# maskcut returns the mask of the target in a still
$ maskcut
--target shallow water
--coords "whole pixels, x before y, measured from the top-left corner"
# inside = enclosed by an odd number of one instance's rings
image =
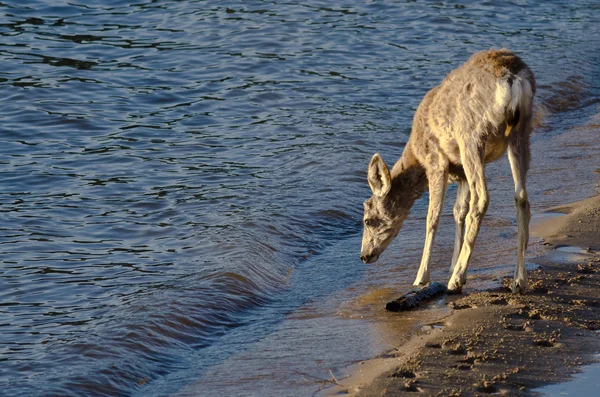
[[[46,2],[33,0],[0,2],[0,94],[3,98],[0,152],[0,388],[6,395],[170,395],[177,392],[205,395],[301,395],[314,393],[333,372],[404,339],[422,312],[395,318],[381,311],[382,303],[410,286],[421,253],[426,197],[420,200],[399,237],[377,264],[367,267],[358,261],[363,200],[370,195],[365,179],[366,164],[376,150],[391,164],[400,154],[409,132],[412,115],[423,94],[476,49],[507,46],[521,54],[537,75],[539,101],[549,113],[535,135],[529,193],[534,210],[586,197],[595,190],[588,172],[597,152],[597,139],[574,127],[588,122],[598,109],[598,4],[592,1],[508,2],[336,2],[308,1],[300,4],[257,1],[137,1]],[[474,255],[473,268],[483,268],[469,284],[473,288],[483,287],[512,268],[516,232],[510,175],[505,158],[487,168],[492,202]],[[449,197],[436,246],[434,278],[446,278],[453,232]]]
[[[600,385],[599,374],[600,376],[600,364],[597,362],[583,367],[581,372],[574,375],[572,379],[563,383],[549,385],[535,389],[534,392],[546,397],[571,396],[585,397],[586,396],[595,396]]]

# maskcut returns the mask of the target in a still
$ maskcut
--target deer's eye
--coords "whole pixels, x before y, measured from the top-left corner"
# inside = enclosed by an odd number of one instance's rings
[[[378,220],[371,218],[364,220],[364,224],[369,227],[376,227],[378,224],[379,223]]]

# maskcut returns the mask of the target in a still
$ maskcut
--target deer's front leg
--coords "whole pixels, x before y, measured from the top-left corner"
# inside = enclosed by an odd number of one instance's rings
[[[427,218],[426,235],[424,248],[421,262],[417,276],[414,283],[415,286],[428,284],[430,280],[430,272],[429,267],[431,259],[431,255],[434,241],[437,230],[442,209],[447,186],[448,172],[447,168],[433,173],[428,173],[429,191],[429,204]]]
[[[470,192],[468,184],[466,180],[459,180],[458,185],[456,201],[453,210],[456,227],[454,248],[450,271],[452,273],[454,269],[463,244],[464,228],[464,223],[469,207]]]
[[[467,214],[463,242],[452,276],[448,284],[448,290],[452,292],[460,292],[466,281],[468,265],[476,239],[489,203],[489,195],[484,174],[483,153],[482,148],[478,149],[472,148],[465,148],[465,150],[461,150],[461,159],[467,180],[470,193],[470,200],[469,209]]]

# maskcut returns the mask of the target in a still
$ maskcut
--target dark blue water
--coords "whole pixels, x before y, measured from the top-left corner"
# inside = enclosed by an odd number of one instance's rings
[[[391,164],[400,154],[409,132],[412,115],[424,93],[476,50],[507,46],[522,56],[538,76],[540,103],[548,109],[550,123],[539,128],[540,142],[591,115],[598,97],[599,4],[595,1],[366,2],[172,1],[9,1],[0,2],[0,95],[2,99],[0,142],[0,395],[170,395],[286,325],[290,316],[306,304],[361,284],[368,275],[358,259],[363,200],[370,195],[365,179],[366,164],[376,150]],[[491,212],[493,232],[513,244],[512,202]],[[406,261],[416,262],[423,241],[420,228],[417,235],[407,234],[403,243]],[[534,203],[540,208],[556,199],[533,180]],[[396,283],[409,285],[415,269],[399,269],[404,278]],[[313,357],[300,346],[295,351],[309,363]],[[204,389],[205,395],[218,395],[218,383]],[[415,219],[422,219],[425,202],[417,203]],[[452,239],[450,228],[439,240]],[[307,393],[299,386],[291,395]]]

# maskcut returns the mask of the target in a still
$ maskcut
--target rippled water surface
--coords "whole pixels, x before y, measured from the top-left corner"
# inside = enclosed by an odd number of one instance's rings
[[[381,301],[411,284],[420,255],[426,198],[418,202],[401,235],[378,264],[366,268],[358,259],[363,200],[370,195],[364,174],[371,155],[378,150],[391,165],[400,154],[409,134],[412,115],[424,93],[476,50],[507,46],[519,53],[537,74],[539,101],[549,113],[536,133],[530,192],[535,209],[584,197],[593,191],[584,167],[595,160],[586,146],[564,148],[563,131],[585,122],[598,108],[598,3],[594,1],[448,1],[337,1],[280,2],[276,1],[74,1],[8,0],[0,3],[0,95],[2,99],[0,144],[0,395],[67,395],[309,395],[320,389],[333,370],[367,357],[409,330],[381,312]],[[505,160],[488,168],[492,201],[472,267],[508,271],[513,261],[515,232],[510,173]],[[453,231],[449,199],[433,275],[445,279]],[[580,165],[580,177],[573,179],[571,161]],[[551,149],[558,138],[561,150]]]

